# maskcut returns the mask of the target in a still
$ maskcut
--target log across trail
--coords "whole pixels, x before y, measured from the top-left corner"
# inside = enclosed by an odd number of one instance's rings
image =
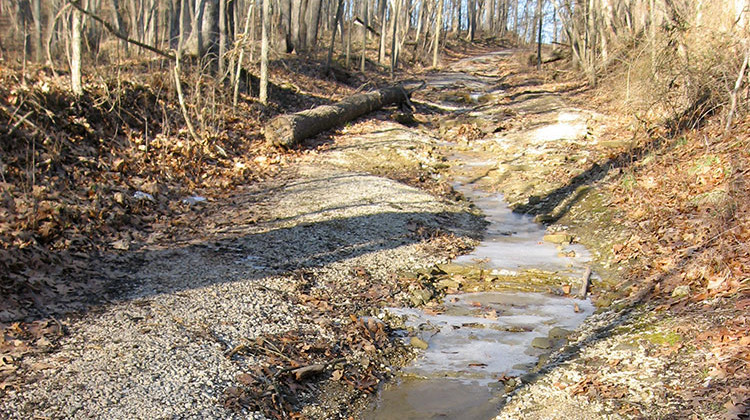
[[[408,97],[411,92],[400,85],[365,93],[357,94],[346,98],[335,104],[321,106],[292,114],[285,114],[274,118],[265,125],[265,137],[268,144],[276,146],[291,147],[305,139],[326,130],[345,123],[366,114],[391,104],[398,104],[408,101]]]

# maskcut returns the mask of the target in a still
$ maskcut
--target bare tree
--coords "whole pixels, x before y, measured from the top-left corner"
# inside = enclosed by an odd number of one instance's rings
[[[71,88],[75,96],[79,96],[83,94],[82,75],[81,67],[82,67],[81,59],[82,41],[82,15],[78,10],[74,9],[71,12],[71,43],[70,47],[71,53],[70,69],[71,75]]]
[[[380,20],[381,26],[379,44],[378,63],[382,63],[385,59],[386,41],[386,13],[388,5],[388,0],[380,0]]]
[[[536,11],[538,21],[537,52],[537,70],[541,70],[542,59],[541,56],[542,34],[543,20],[543,0],[537,0],[537,13]]]
[[[337,5],[334,24],[332,29],[331,40],[329,46],[326,62],[324,69],[326,73],[330,69],[333,53],[334,48],[337,29],[341,20],[341,16],[343,11],[344,0],[338,0]],[[342,39],[343,37],[343,30],[342,32]]]
[[[360,65],[360,71],[364,72],[365,70],[366,59],[367,39],[367,33],[368,31],[367,26],[369,25],[368,16],[368,0],[362,0],[362,10],[361,8],[362,16],[362,47]]]
[[[438,60],[440,39],[440,34],[442,27],[443,9],[445,0],[438,0],[438,8],[437,17],[435,25],[434,36],[433,49],[432,66],[437,68],[438,64]]]
[[[222,79],[225,75],[226,69],[226,58],[228,37],[227,16],[227,0],[219,0],[219,54],[218,59],[219,75]]]
[[[269,45],[270,23],[270,4],[271,0],[262,0],[262,15],[261,50],[260,86],[259,95],[260,103],[267,104],[268,102],[268,63]]]
[[[33,37],[33,41],[35,57],[35,62],[41,62],[43,59],[42,40],[43,36],[42,29],[42,17],[41,0],[33,0],[32,4],[33,10],[34,28]]]

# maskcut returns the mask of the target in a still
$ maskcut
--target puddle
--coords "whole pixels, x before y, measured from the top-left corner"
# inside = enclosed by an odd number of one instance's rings
[[[427,349],[394,380],[382,389],[370,412],[364,414],[364,419],[433,419],[437,418],[486,419],[494,417],[504,401],[505,385],[501,378],[516,377],[535,369],[540,355],[549,352],[548,346],[557,347],[566,343],[559,333],[575,329],[594,310],[590,301],[539,293],[511,291],[507,292],[484,292],[447,295],[441,313],[434,314],[411,308],[388,308],[395,315],[404,317],[410,336],[416,336],[428,344]],[[458,154],[452,160],[460,165],[455,187],[483,211],[489,224],[484,238],[473,253],[457,258],[454,263],[488,270],[492,273],[511,274],[524,270],[571,279],[570,283],[577,285],[591,256],[583,246],[569,245],[562,249],[543,240],[546,230],[529,216],[513,213],[500,194],[481,190],[482,179],[497,165],[494,161]]]
[[[589,301],[532,293],[483,292],[447,296],[445,300],[445,312],[437,315],[429,315],[417,309],[403,308],[389,308],[391,314],[406,317],[406,326],[429,345],[424,354],[401,371],[400,378],[383,389],[379,396],[376,409],[366,415],[364,419],[424,419],[441,418],[488,419],[496,414],[504,389],[504,384],[498,378],[521,375],[533,368],[543,350],[532,347],[532,341],[540,336],[546,338],[555,327],[571,330],[581,323],[594,309]]]
[[[467,265],[480,263],[485,268],[520,269],[537,269],[556,272],[574,277],[580,276],[585,270],[585,265],[592,258],[584,246],[574,244],[566,246],[564,250],[574,257],[560,257],[561,250],[556,245],[543,241],[544,236],[547,232],[544,226],[534,223],[532,216],[514,213],[503,199],[501,194],[484,193],[473,189],[469,186],[459,186],[455,188],[470,198],[483,211],[489,224],[484,238],[480,244],[472,253],[457,258],[454,262]]]

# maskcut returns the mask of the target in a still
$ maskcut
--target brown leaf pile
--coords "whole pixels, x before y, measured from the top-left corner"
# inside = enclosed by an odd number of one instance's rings
[[[728,413],[736,412],[747,403],[748,395],[740,396],[734,391],[741,384],[750,384],[750,325],[747,315],[750,290],[750,190],[747,177],[750,170],[750,156],[746,152],[750,143],[750,117],[740,122],[728,133],[723,132],[722,122],[716,118],[697,131],[687,132],[676,138],[663,138],[661,148],[657,148],[616,177],[609,187],[613,203],[624,216],[614,221],[631,233],[629,239],[613,247],[612,252],[616,261],[630,263],[627,278],[637,292],[646,279],[653,279],[653,291],[646,297],[660,303],[658,308],[686,320],[700,319],[710,327],[702,332],[691,329],[685,341],[704,350],[708,356],[704,362],[715,382],[708,386],[693,383],[695,398],[718,401],[726,399]]]

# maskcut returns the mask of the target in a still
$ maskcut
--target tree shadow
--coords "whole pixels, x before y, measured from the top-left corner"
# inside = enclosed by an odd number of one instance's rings
[[[111,251],[85,260],[86,267],[78,272],[56,273],[66,278],[48,280],[54,283],[53,292],[44,299],[28,297],[35,302],[26,309],[25,322],[76,313],[81,316],[93,308],[161,294],[166,294],[237,281],[258,280],[267,276],[284,275],[300,269],[320,267],[368,254],[414,244],[426,239],[419,227],[445,230],[447,225],[456,236],[470,236],[473,230],[467,225],[481,222],[481,218],[470,213],[401,211],[400,207],[414,207],[409,201],[388,204],[392,211],[377,210],[372,203],[345,204],[280,218],[263,223],[248,223],[204,239],[193,239],[126,251]],[[54,287],[64,286],[65,293],[55,300]],[[336,216],[354,212],[361,214],[352,216]],[[374,213],[361,215],[372,208]]]
[[[586,170],[570,179],[566,184],[551,191],[542,197],[534,196],[530,197],[527,203],[514,206],[513,212],[535,215],[544,215],[543,223],[554,223],[564,216],[585,194],[579,188],[583,186],[594,184],[607,176],[612,170],[627,168],[643,158],[649,153],[661,147],[663,143],[663,138],[655,138],[642,145],[625,150],[601,163],[595,162]]]
[[[647,313],[660,302],[656,301],[655,292],[676,275],[682,272],[690,260],[701,258],[701,254],[711,252],[710,244],[705,244],[681,255],[672,269],[655,274],[643,280],[637,291],[630,296],[614,303],[608,321],[593,329],[582,339],[576,342],[565,346],[551,355],[550,359],[538,370],[523,375],[521,379],[521,386],[510,392],[508,396],[512,397],[540,380],[557,368],[573,361],[582,355],[586,349],[601,341],[611,337],[619,328],[635,318]],[[501,398],[501,402],[497,407],[498,413],[500,413],[509,400]],[[636,284],[636,280],[632,280],[626,283],[626,287]]]

